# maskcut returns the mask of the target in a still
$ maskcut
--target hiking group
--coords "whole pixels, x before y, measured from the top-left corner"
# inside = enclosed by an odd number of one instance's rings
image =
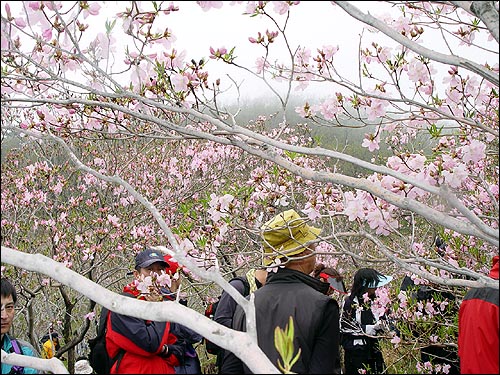
[[[263,266],[248,270],[245,275],[231,279],[230,284],[248,299],[251,293],[254,299],[258,346],[274,365],[285,371],[303,374],[332,374],[387,373],[387,368],[380,346],[380,335],[394,329],[383,314],[372,307],[378,288],[388,287],[393,278],[372,268],[360,268],[355,272],[350,290],[346,290],[343,277],[334,269],[317,262],[315,249],[320,239],[321,229],[311,226],[294,210],[287,210],[277,215],[262,226],[261,235],[263,254]],[[177,323],[146,320],[117,313],[103,308],[101,319],[105,356],[110,359],[109,364],[90,355],[96,372],[146,374],[203,373],[195,346],[204,343],[211,354],[215,354],[218,373],[231,374],[252,373],[245,363],[231,351],[219,347],[189,328]],[[499,294],[496,288],[478,288],[469,290],[461,304],[458,317],[459,327],[458,350],[438,353],[433,345],[421,350],[422,359],[442,364],[445,373],[499,373]],[[177,296],[180,279],[180,265],[154,248],[147,248],[135,256],[133,278],[122,290],[123,295],[152,302],[176,301],[187,306],[187,301]],[[20,353],[15,349],[16,343],[24,355],[37,356],[37,351],[27,342],[15,339],[8,333],[13,321],[17,297],[15,289],[9,281],[2,277],[2,349],[8,353]],[[211,317],[223,326],[240,331],[246,331],[245,310],[224,290]],[[294,326],[293,355],[301,351],[295,361],[286,363],[275,343],[275,328],[285,328],[291,320]],[[2,373],[38,373],[33,369],[12,366],[2,363]],[[495,255],[489,277],[498,280],[499,257]],[[169,285],[154,283],[151,279],[158,281],[162,275],[169,275]],[[422,302],[427,298],[422,288],[414,293]],[[405,279],[400,289],[410,288],[411,280]],[[52,341],[50,349],[57,349]],[[51,334],[49,341],[56,338]],[[445,296],[451,300],[455,296]]]

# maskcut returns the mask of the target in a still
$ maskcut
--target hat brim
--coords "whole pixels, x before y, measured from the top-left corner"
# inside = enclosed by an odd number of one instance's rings
[[[299,239],[295,238],[291,238],[287,241],[281,244],[276,248],[272,248],[269,244],[264,244],[264,265],[267,266],[274,262],[274,259],[286,256],[286,257],[290,257],[302,253],[308,245],[311,242],[318,239],[320,233],[323,229],[314,227],[307,225],[304,232],[308,233]]]
[[[149,259],[136,266],[136,270],[138,268],[146,268],[150,266],[155,263],[161,263],[165,268],[169,268],[170,267],[168,263],[162,260],[154,259]]]
[[[328,277],[328,282],[330,286],[338,292],[343,294],[347,294],[347,292],[344,284],[342,280],[338,280],[332,277]]]
[[[382,276],[380,277],[378,282],[374,283],[369,283],[371,284],[367,285],[367,288],[376,288],[381,287],[389,283],[393,278],[394,277],[388,275],[386,276]]]

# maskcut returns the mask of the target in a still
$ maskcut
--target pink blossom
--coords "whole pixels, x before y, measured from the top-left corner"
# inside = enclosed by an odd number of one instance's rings
[[[209,48],[210,54],[210,58],[213,59],[217,59],[227,54],[227,49],[224,47],[219,48],[216,50],[212,47]]]
[[[378,57],[380,61],[385,63],[390,57],[392,49],[392,48],[387,47],[383,47],[378,53]]]
[[[467,178],[469,173],[467,169],[464,164],[461,164],[455,167],[454,167],[452,171],[445,170],[442,173],[445,182],[453,188],[459,188],[466,179]]]
[[[186,55],[186,51],[185,50],[179,53],[176,49],[171,49],[173,50],[169,53],[165,53],[165,51],[163,54],[166,58],[167,67],[171,69],[180,69],[184,64],[184,60]]]
[[[274,9],[275,12],[281,15],[285,14],[289,9],[289,7],[288,2],[282,1],[273,1]]]
[[[51,190],[56,194],[59,195],[62,191],[63,185],[61,181],[58,181],[56,185],[52,186]]]
[[[427,81],[429,72],[428,74],[427,66],[421,61],[417,59],[413,59],[410,63],[409,65],[408,74],[409,79],[414,82],[423,82]]]
[[[349,221],[353,221],[357,219],[364,219],[365,214],[363,205],[362,200],[358,197],[354,197],[353,192],[347,192],[345,195],[346,202],[345,207],[344,214],[348,216]]]
[[[338,52],[340,46],[324,45],[321,50],[321,51],[324,55],[324,59],[327,60],[331,60],[336,53]]]
[[[29,204],[32,199],[34,198],[34,194],[33,193],[29,191],[25,191],[23,194],[22,202],[26,204]]]
[[[233,202],[234,198],[235,197],[230,194],[226,194],[219,199],[221,212],[222,211],[229,212],[230,210],[229,205]]]
[[[445,90],[447,98],[450,100],[451,103],[459,103],[462,98],[462,94],[457,90],[454,88],[450,87],[448,88]]]
[[[300,116],[304,118],[307,118],[311,113],[310,108],[308,104],[304,105],[306,106],[297,107],[295,108],[295,112]]]
[[[248,1],[250,2],[247,2],[246,8],[244,12],[244,14],[255,14],[257,10],[258,5],[257,2],[253,1]]]
[[[401,342],[401,338],[399,336],[395,336],[389,341],[392,343],[396,345],[397,345]]]
[[[303,211],[307,216],[310,220],[314,220],[321,217],[321,215],[318,211],[316,207],[312,207],[309,202]]]
[[[362,147],[366,147],[371,152],[380,148],[379,146],[380,138],[380,134],[375,135],[373,134],[366,134],[364,139],[362,143]]]
[[[223,5],[223,1],[197,1],[196,3],[204,10],[202,11],[207,11],[211,9],[212,8],[220,9]]]
[[[187,91],[188,89],[188,85],[189,81],[187,77],[181,74],[177,73],[176,73],[171,76],[171,80],[175,91],[179,92],[180,91]]]
[[[20,28],[24,28],[27,24],[25,19],[23,18],[17,17],[19,18],[15,18],[14,21],[17,27],[18,26]]]
[[[277,273],[278,269],[279,268],[283,268],[286,266],[282,265],[281,266],[281,262],[280,258],[276,258],[273,263],[268,266],[267,265],[266,271],[269,272]]]
[[[318,106],[314,107],[315,111],[317,111],[321,113],[326,120],[331,120],[335,118],[335,116],[341,112],[342,108],[338,101],[336,97],[334,97],[326,100]]]
[[[299,65],[305,66],[309,65],[311,57],[311,53],[310,49],[304,48],[298,49],[296,57]]]
[[[107,218],[108,222],[112,224],[114,227],[118,227],[120,226],[119,221],[119,217],[118,217],[115,215],[108,215]]]
[[[370,104],[369,106],[365,107],[366,112],[367,114],[368,120],[376,120],[377,118],[385,116],[386,112],[385,107],[386,107],[388,102],[377,99],[371,99]]]
[[[425,165],[426,157],[422,155],[418,154],[412,154],[406,162],[409,168],[410,168],[414,171],[419,171],[424,168]]]
[[[391,23],[392,28],[393,28],[399,32],[404,32],[408,34],[411,30],[412,26],[411,27],[412,21],[410,18],[401,16],[400,17],[392,22]]]
[[[91,321],[95,319],[95,315],[96,315],[94,311],[90,312],[89,313],[84,315],[84,318],[89,320]]]
[[[463,159],[465,163],[471,162],[475,163],[485,158],[486,154],[485,155],[486,145],[482,142],[478,140],[473,139],[470,143],[470,144],[462,147]]]
[[[261,74],[264,70],[264,69],[269,67],[270,65],[267,60],[263,57],[260,57],[256,59],[255,64],[256,70],[256,74]]]
[[[82,13],[84,18],[86,18],[90,15],[98,15],[101,7],[97,2],[92,2],[94,3],[89,4],[84,8]]]

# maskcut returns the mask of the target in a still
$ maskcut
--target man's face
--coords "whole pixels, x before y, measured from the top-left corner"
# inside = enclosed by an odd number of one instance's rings
[[[142,276],[147,277],[145,276],[149,276],[153,273],[157,273],[155,274],[161,275],[163,270],[165,273],[165,268],[163,264],[161,262],[157,262],[150,265],[149,267],[145,268],[140,268],[138,273],[137,274],[138,277]]]
[[[313,272],[316,262],[316,255],[315,251],[316,247],[316,244],[312,244],[304,251],[304,255],[310,255],[308,258],[304,259],[304,267],[303,272],[307,274],[311,274]]]
[[[12,324],[15,313],[15,307],[12,296],[5,297],[1,296],[1,333],[2,337],[5,333],[8,333]]]

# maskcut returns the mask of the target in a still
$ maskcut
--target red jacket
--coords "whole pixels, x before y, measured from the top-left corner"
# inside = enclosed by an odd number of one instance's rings
[[[467,292],[460,307],[459,314],[459,321],[458,350],[460,361],[460,370],[462,374],[499,374],[499,289],[491,288],[473,288]],[[493,257],[493,266],[490,272],[490,277],[498,280],[499,276],[499,256]]]
[[[120,349],[124,349],[125,353],[120,361],[115,362],[111,370],[111,374],[175,374],[174,366],[178,365],[179,361],[174,355],[164,358],[159,355],[164,344],[173,344],[177,340],[175,336],[170,333],[170,322],[158,322],[140,319],[112,312],[110,312],[110,317],[107,322],[106,347],[109,355],[112,359],[119,353]],[[129,285],[123,290],[132,295]]]

